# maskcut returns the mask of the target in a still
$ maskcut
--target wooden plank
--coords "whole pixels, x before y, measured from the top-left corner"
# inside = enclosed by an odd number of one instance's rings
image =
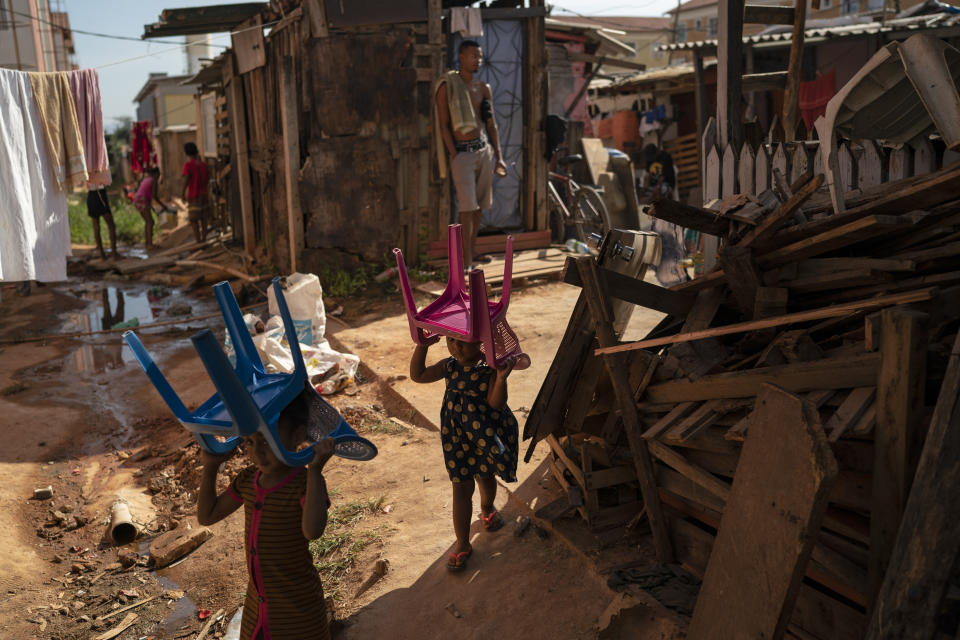
[[[666,433],[664,438],[666,442],[677,444],[686,442],[717,421],[722,414],[719,410],[724,401],[714,400],[705,403],[689,416],[681,420]]]
[[[911,272],[916,270],[915,262],[908,260],[861,257],[843,257],[841,258],[816,258],[804,260],[797,264],[797,273],[798,277],[822,275],[838,272],[863,269],[894,272]]]
[[[926,373],[927,331],[928,315],[905,309],[885,309],[881,315],[880,368],[877,379],[876,422],[874,434],[875,456],[873,476],[873,502],[870,519],[871,527],[869,578],[869,592],[872,603],[878,592],[887,570],[923,443],[922,415]]]
[[[960,486],[960,409],[960,333],[954,342],[907,503],[905,507],[887,569],[872,615],[866,639],[896,638],[907,640],[924,640],[935,637],[941,606],[957,559],[957,541],[960,537],[960,520],[956,513],[956,499]]]
[[[803,59],[807,6],[806,2],[796,1],[794,8],[794,16],[787,72],[788,76],[784,95],[782,118],[786,141],[792,141],[795,137],[795,132],[798,123],[799,107],[798,103]]]
[[[898,212],[902,214],[931,207],[960,198],[960,166],[951,166],[922,178],[911,178],[903,182],[892,182],[884,185],[883,195],[869,200],[855,207],[838,214],[825,217],[785,229],[778,234],[777,240],[782,243],[791,243],[802,238],[807,238],[878,213]]]
[[[738,472],[730,492],[687,636],[690,640],[711,639],[767,638],[778,640],[785,633],[809,558],[827,506],[828,495],[838,472],[836,463],[822,430],[816,412],[810,404],[774,385],[765,385],[758,397],[752,429],[744,445]]]
[[[790,220],[796,211],[819,189],[823,182],[823,175],[817,175],[790,197],[788,201],[772,213],[765,217],[760,224],[745,235],[736,245],[744,247],[761,245],[768,242],[783,225]]]
[[[306,8],[310,26],[310,32],[314,38],[326,38],[329,34],[325,8],[325,0],[304,0],[304,4]]]
[[[755,187],[756,161],[756,156],[749,142],[745,142],[741,150],[738,166],[738,177],[741,193],[750,194],[758,193]]]
[[[768,318],[697,331],[689,331],[666,337],[627,343],[611,347],[596,349],[597,355],[613,353],[691,341],[707,338],[746,332],[761,329],[826,318],[840,317],[864,310],[903,304],[909,304],[933,299],[939,290],[935,287],[923,289],[836,305],[828,307]]]
[[[653,464],[650,459],[646,441],[642,438],[633,391],[629,385],[624,358],[618,355],[605,355],[604,361],[617,398],[618,405],[627,436],[643,498],[645,512],[652,531],[658,562],[672,562],[673,554],[658,496],[653,471]],[[613,313],[597,275],[596,266],[592,257],[585,256],[578,259],[577,264],[583,284],[583,289],[595,327],[597,341],[602,346],[615,344],[617,340],[613,325]]]
[[[720,236],[726,235],[729,230],[729,220],[717,213],[688,205],[673,200],[661,199],[653,202],[648,209],[648,214],[656,218],[662,219],[679,225],[685,228],[691,228],[711,235]]]
[[[704,376],[696,381],[682,380],[673,380],[652,385],[647,388],[644,398],[646,402],[663,403],[690,402],[729,398],[748,398],[756,395],[764,383],[773,382],[791,391],[798,392],[825,389],[839,389],[869,386],[875,384],[880,362],[879,353],[865,353],[860,355],[834,358]]]
[[[256,241],[253,212],[250,171],[250,163],[247,133],[246,109],[241,78],[235,75],[229,82],[229,98],[230,120],[232,124],[237,157],[237,174],[242,220],[242,227],[244,250],[248,256],[253,257],[256,249]]]
[[[674,291],[603,268],[598,268],[598,277],[605,286],[609,295],[621,300],[671,315],[682,316],[686,315],[693,305],[695,299],[693,295]],[[575,286],[582,286],[579,273],[575,267],[574,258],[568,257],[564,269],[562,278],[565,283]]]
[[[718,262],[728,276],[727,280],[738,307],[745,315],[750,316],[754,310],[757,289],[762,285],[751,250],[748,246],[723,246],[718,253]]]
[[[670,447],[655,440],[649,440],[647,444],[652,455],[682,475],[726,502],[730,493],[730,485],[729,485],[698,465],[691,462],[684,456]]]
[[[781,90],[785,87],[787,79],[787,74],[784,70],[779,72],[753,73],[745,74],[742,80],[744,93],[773,91],[776,90]]]
[[[847,271],[841,271],[824,275],[814,275],[792,279],[784,282],[787,288],[793,291],[806,293],[824,291],[867,285],[891,280],[890,276],[886,273],[871,269],[856,269]]]
[[[290,273],[296,273],[301,262],[301,256],[304,245],[304,222],[299,193],[300,148],[299,117],[294,60],[293,56],[284,56],[281,63],[280,84],[281,89],[280,102],[280,110],[283,135],[284,163],[284,181],[288,222]]]
[[[675,423],[689,414],[694,410],[695,403],[686,402],[688,403],[679,403],[662,418],[655,423],[645,432],[641,435],[645,439],[656,439],[662,433],[673,426]]]
[[[830,441],[835,442],[849,429],[857,423],[874,402],[876,391],[876,387],[863,387],[861,388],[853,389],[834,414],[824,425],[824,430],[828,432]]]
[[[744,7],[744,23],[770,25],[774,24],[791,25],[794,23],[794,11],[793,7],[788,7],[746,4]]]
[[[717,82],[716,90],[718,145],[723,149],[729,144],[735,149],[740,149],[743,143],[742,108],[742,91],[741,87],[743,48],[742,38],[743,34],[744,4],[743,0],[719,0],[718,9]]]
[[[236,31],[231,33],[232,48],[236,57],[237,73],[241,75],[266,65],[266,49],[263,34],[262,17],[258,15],[240,24]]]
[[[911,229],[913,222],[896,216],[882,215],[871,215],[819,234],[773,250],[762,254],[758,261],[764,266],[775,266],[815,256],[863,241],[878,235],[891,234],[901,230]]]

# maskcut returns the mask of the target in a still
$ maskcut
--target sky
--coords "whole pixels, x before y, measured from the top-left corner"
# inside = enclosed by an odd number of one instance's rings
[[[132,2],[118,2],[114,0],[59,0],[68,14],[74,34],[77,62],[81,68],[96,67],[100,76],[105,126],[112,130],[118,117],[133,117],[135,113],[134,97],[143,86],[150,72],[165,72],[171,75],[183,74],[186,70],[186,58],[183,47],[151,41],[126,41],[81,34],[76,29],[104,34],[139,38],[143,33],[144,25],[156,22],[163,8],[197,6],[232,3],[213,0],[139,0]],[[579,14],[599,16],[606,15],[658,16],[677,5],[675,0],[640,0],[634,3],[626,3],[621,0],[561,0],[553,6],[553,15],[559,17]],[[229,34],[218,34],[213,37],[214,44],[230,45]],[[222,51],[222,47],[214,47],[214,55]],[[182,41],[182,37],[164,39]]]

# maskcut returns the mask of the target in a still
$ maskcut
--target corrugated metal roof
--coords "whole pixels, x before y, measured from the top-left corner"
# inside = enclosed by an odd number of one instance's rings
[[[591,89],[596,88],[602,91],[606,89],[615,90],[635,87],[647,83],[680,79],[694,76],[694,64],[684,63],[640,72],[618,81],[610,82],[605,85],[596,87],[591,83]],[[716,61],[704,61],[704,69],[715,66]]]
[[[598,47],[594,54],[601,56],[606,55],[620,55],[632,56],[636,54],[634,47],[618,40],[614,35],[623,34],[617,30],[575,23],[548,17],[545,21],[545,27],[549,30],[575,33],[584,35],[596,42]]]
[[[870,35],[893,32],[906,31],[932,30],[956,26],[960,26],[960,14],[952,14],[947,12],[887,20],[883,23],[877,22],[851,22],[850,18],[828,20],[832,25],[808,27],[805,31],[805,40],[839,38]],[[789,25],[769,27],[759,34],[743,37],[744,44],[761,45],[767,43],[788,45],[793,38]],[[717,47],[718,39],[710,39],[698,41],[666,44],[658,46],[660,51],[693,50]],[[841,20],[842,24],[835,24]]]

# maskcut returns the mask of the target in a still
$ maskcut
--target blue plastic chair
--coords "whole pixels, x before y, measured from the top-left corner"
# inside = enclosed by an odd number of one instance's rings
[[[353,430],[333,407],[323,399],[309,383],[295,329],[280,286],[280,278],[274,278],[273,286],[295,368],[292,374],[271,374],[266,372],[244,322],[238,304],[227,282],[217,283],[214,291],[236,352],[236,366],[232,366],[210,329],[204,330],[190,338],[217,391],[193,413],[189,412],[153,361],[133,331],[122,334],[140,364],[178,420],[194,435],[203,449],[216,455],[232,451],[244,437],[258,431],[262,434],[278,459],[290,466],[301,466],[310,462],[314,455],[312,447],[290,452],[278,437],[277,426],[280,413],[298,396],[304,393],[309,409],[308,435],[314,442],[328,436],[336,440],[335,454],[349,459],[368,460],[378,455],[376,447]]]

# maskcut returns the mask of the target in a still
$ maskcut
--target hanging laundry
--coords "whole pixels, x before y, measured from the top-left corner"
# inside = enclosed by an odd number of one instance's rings
[[[157,161],[156,154],[153,148],[151,137],[152,121],[139,121],[134,123],[132,133],[132,154],[131,167],[134,174],[141,174],[145,173],[147,169],[157,165]]]
[[[4,159],[0,164],[0,279],[8,281],[61,281],[66,279],[66,257],[70,252],[69,222],[66,192],[60,186],[56,169],[63,170],[63,165],[55,166],[46,139],[46,127],[27,73],[0,68],[0,158]]]
[[[51,73],[28,73],[29,79],[35,102],[42,120],[48,149],[58,184],[65,190],[72,186],[83,186],[88,177],[84,152],[75,105],[66,72],[55,72]]]
[[[481,10],[477,8],[454,7],[450,9],[450,32],[453,33],[459,32],[463,38],[477,38],[483,36],[483,30],[481,14]]]
[[[799,86],[798,103],[804,123],[808,131],[812,129],[816,118],[825,114],[827,104],[836,93],[835,82],[835,71],[831,69],[829,73],[819,76],[815,80],[807,82],[801,82]]]
[[[88,190],[110,185],[112,181],[104,133],[102,103],[98,72],[92,68],[67,72],[70,89],[75,104],[88,174]]]

